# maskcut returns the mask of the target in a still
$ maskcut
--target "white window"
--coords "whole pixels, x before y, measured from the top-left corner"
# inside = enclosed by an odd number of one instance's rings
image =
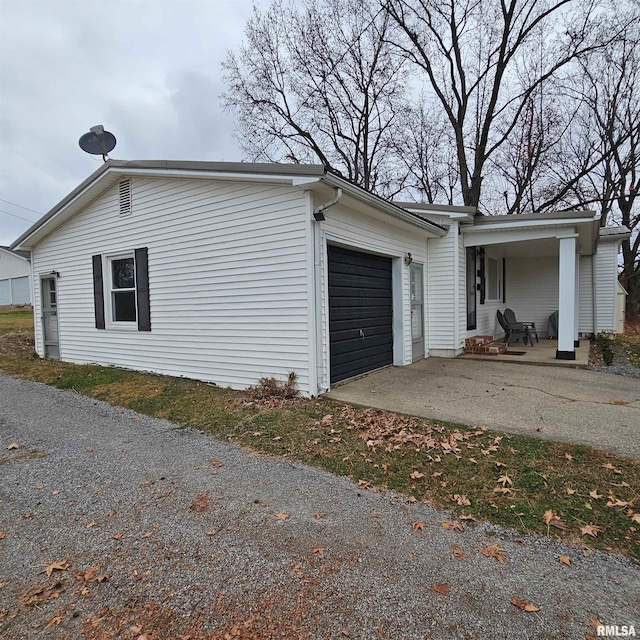
[[[110,323],[119,326],[137,328],[136,284],[135,279],[135,264],[134,253],[107,257],[107,275],[109,315],[108,316]]]
[[[497,301],[502,299],[502,261],[496,258],[488,257],[487,260],[487,299],[490,300]]]

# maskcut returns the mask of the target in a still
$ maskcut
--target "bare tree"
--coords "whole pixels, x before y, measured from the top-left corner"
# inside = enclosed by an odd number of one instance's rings
[[[622,242],[623,264],[620,280],[628,292],[628,311],[636,317],[640,312],[640,205],[638,198],[640,175],[640,8],[636,7],[635,11],[618,13],[616,20],[622,23],[621,31],[615,41],[604,49],[580,63],[580,73],[572,91],[576,98],[582,101],[584,108],[579,130],[584,140],[588,140],[602,160],[580,181],[575,193],[576,200],[582,204],[596,203],[602,212],[602,225],[613,224],[624,225],[632,231],[632,238]]]
[[[489,162],[510,137],[539,91],[556,78],[568,65],[598,49],[602,44],[595,36],[596,0],[388,0],[384,5],[405,36],[397,45],[402,54],[421,70],[429,88],[436,97],[449,122],[456,149],[461,194],[465,206],[479,206],[482,202],[482,185],[488,171]],[[520,70],[533,56],[541,62],[535,73],[521,74]]]
[[[393,196],[403,188],[406,175],[397,159],[395,134],[399,115],[405,109],[406,83],[405,62],[390,43],[393,22],[385,12],[359,0],[307,0],[301,5],[286,4],[277,0],[263,13],[257,7],[245,30],[246,40],[236,55],[230,52],[223,66],[228,90],[223,96],[224,106],[237,113],[241,136],[240,141],[246,154],[254,160],[302,162],[319,162],[333,168],[355,183],[386,196]]]

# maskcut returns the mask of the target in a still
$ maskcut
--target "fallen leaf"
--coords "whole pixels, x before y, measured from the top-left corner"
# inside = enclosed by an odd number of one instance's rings
[[[0,531],[0,540],[5,539],[7,535],[7,532],[3,531]]]
[[[630,516],[630,517],[632,521],[640,524],[640,513],[634,513],[634,514]]]
[[[547,510],[543,515],[543,519],[547,524],[548,526],[552,526],[561,530],[565,531],[569,531],[569,527],[551,510]]]
[[[589,496],[594,499],[600,499],[604,496],[602,494],[598,494],[597,489],[595,489],[589,492]]]
[[[406,500],[407,503],[416,503],[417,501],[417,499],[413,496],[409,496]]]
[[[18,443],[14,442],[7,446],[7,450],[19,449],[20,447],[20,445]]]
[[[589,524],[580,528],[581,534],[584,536],[590,536],[596,538],[599,532],[600,532],[604,529],[591,524]]]
[[[93,521],[86,525],[86,528],[91,528],[97,526],[97,523]]]
[[[432,587],[433,590],[443,595],[448,595],[450,591],[450,585],[445,583],[443,584],[433,584]]]
[[[46,566],[44,572],[50,577],[53,571],[65,571],[70,567],[70,563],[67,559],[62,561],[57,561],[53,562]]]
[[[303,575],[303,572],[301,568],[301,565],[297,564],[296,566],[295,564],[292,570],[297,574],[301,576]]]
[[[289,518],[289,514],[281,512],[275,515],[276,519],[279,520],[283,521],[288,519]]]
[[[628,483],[623,481],[624,482],[618,483],[611,483],[613,487],[614,486],[622,488],[630,488],[630,486]]]
[[[448,530],[464,531],[465,529],[464,525],[463,525],[458,521],[444,521],[442,524],[443,527]]]
[[[124,533],[122,532],[120,532],[113,535],[113,539],[118,540],[119,540],[123,537]]]
[[[320,519],[327,515],[325,514],[327,513],[320,512],[318,512],[314,514],[314,515],[316,519]]]
[[[410,474],[410,478],[415,480],[416,479],[420,479],[424,477],[424,473],[422,473],[418,471],[415,471]]]
[[[609,463],[601,465],[601,467],[612,471],[616,474],[622,474],[622,471],[618,469],[613,465],[610,463]]]
[[[455,494],[452,499],[460,506],[469,506],[472,504],[471,503],[469,499],[466,495]]]
[[[95,578],[98,570],[97,567],[89,567],[89,568],[80,572],[75,575],[76,579],[81,582],[89,582]]]
[[[559,556],[559,562],[566,565],[566,566],[570,566],[571,564],[571,560],[569,556]]]
[[[625,400],[619,399],[614,399],[610,401],[611,406],[612,405],[628,405],[629,403],[630,402]]]
[[[218,460],[214,459],[212,460],[210,460],[210,464],[215,467],[222,467],[223,465],[223,463]]]
[[[214,536],[216,533],[216,529],[212,528],[210,530],[205,532],[207,536]]]
[[[202,512],[206,510],[209,506],[209,492],[207,491],[202,494],[195,500],[190,504],[189,509],[198,512]]]
[[[0,580],[0,590],[9,584],[9,580]]]
[[[50,619],[48,623],[46,624],[44,628],[47,629],[53,626],[58,626],[64,619],[64,614],[60,613],[58,613]]]
[[[487,557],[492,557],[496,559],[501,563],[505,562],[506,556],[506,550],[497,544],[490,544],[479,550],[480,552]]]
[[[90,453],[94,452],[94,449],[90,447],[89,446],[86,450],[86,452]]]
[[[478,522],[477,521],[476,518],[469,514],[460,514],[459,519],[461,520],[468,521],[466,520]]]
[[[312,553],[315,554],[323,554],[325,550],[325,548],[321,546],[315,546],[314,548],[313,546]]]
[[[567,487],[566,492],[568,495],[572,495],[576,494],[577,490],[576,489],[568,488]]]
[[[507,486],[507,484],[512,487],[513,483],[510,477],[506,475],[504,475],[499,478],[497,482],[502,484],[503,488]]]
[[[422,522],[415,521],[417,522],[412,522],[411,525],[413,531],[420,531],[424,530],[425,524]]]
[[[568,452],[564,454],[565,458],[569,460],[573,460],[574,459],[572,455]]]
[[[523,599],[519,599],[514,597],[511,601],[512,604],[526,612],[536,612],[541,610],[541,608]]]
[[[496,486],[493,490],[494,493],[500,493],[504,495],[512,494],[514,492],[510,489],[505,487],[502,487]]]
[[[592,627],[595,630],[599,629],[597,628],[605,625],[598,620],[599,619],[593,618],[588,621],[588,626]]]
[[[462,560],[466,560],[466,556],[463,550],[459,547],[455,545],[451,546],[453,554],[457,559]]]

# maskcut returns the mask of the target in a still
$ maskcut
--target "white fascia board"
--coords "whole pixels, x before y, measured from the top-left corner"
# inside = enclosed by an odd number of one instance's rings
[[[464,235],[471,235],[488,233],[500,231],[517,231],[527,229],[541,229],[554,227],[574,227],[576,224],[593,222],[596,219],[592,216],[581,218],[565,219],[527,220],[521,220],[509,222],[497,223],[467,227],[462,227],[462,231]],[[553,233],[549,235],[553,237]]]
[[[557,229],[551,228],[538,228],[527,228],[529,229],[513,228],[509,229],[509,233],[505,233],[503,229],[489,229],[477,230],[472,234],[463,232],[464,247],[479,246],[485,246],[497,244],[506,244],[531,240],[549,239],[550,238],[555,239],[559,236]],[[575,234],[575,229],[571,229],[567,231],[571,234]]]
[[[148,176],[157,177],[209,179],[240,181],[263,182],[286,184],[292,185],[297,181],[299,185],[303,181],[316,182],[317,176],[281,175],[258,173],[218,172],[216,171],[199,171],[175,169],[154,169],[126,168],[114,167],[108,171],[114,171],[123,176]]]

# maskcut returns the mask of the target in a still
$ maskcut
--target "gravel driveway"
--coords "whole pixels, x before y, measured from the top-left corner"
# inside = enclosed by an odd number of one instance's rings
[[[0,638],[129,638],[146,640],[224,638],[514,638],[585,638],[585,633],[597,634],[588,621],[640,627],[640,572],[629,560],[601,552],[589,552],[545,538],[523,536],[488,525],[469,527],[463,532],[443,528],[447,513],[391,495],[363,490],[349,480],[281,459],[266,458],[191,430],[39,384],[0,376],[0,530],[6,534],[0,541]],[[492,543],[502,546],[503,562],[478,552]],[[511,604],[514,597],[536,604],[540,612],[527,612]],[[569,556],[572,565],[561,564],[559,556]]]

